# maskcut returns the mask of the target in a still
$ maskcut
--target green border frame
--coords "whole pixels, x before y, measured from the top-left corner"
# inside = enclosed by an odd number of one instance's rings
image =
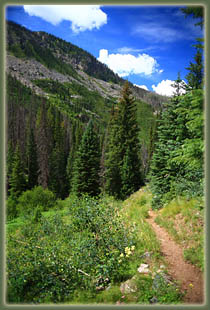
[[[210,305],[208,296],[209,286],[208,279],[210,278],[208,265],[209,251],[207,246],[208,242],[209,227],[208,223],[209,217],[208,207],[209,203],[209,194],[207,191],[209,185],[209,138],[208,133],[210,129],[209,123],[208,88],[209,82],[208,77],[209,69],[208,54],[209,48],[208,35],[210,7],[208,0],[187,0],[183,1],[179,0],[175,1],[171,0],[164,0],[160,1],[156,0],[151,1],[135,0],[109,0],[87,1],[77,0],[62,0],[60,3],[59,0],[52,0],[36,1],[30,0],[24,1],[2,0],[0,3],[0,33],[2,34],[0,37],[0,68],[1,72],[0,79],[0,135],[1,139],[0,148],[0,166],[1,170],[0,177],[0,197],[1,201],[0,216],[1,221],[0,230],[1,231],[0,238],[0,310],[19,309],[33,309],[37,308],[41,310],[48,309],[59,309],[63,310],[72,309],[112,309],[116,307],[119,309],[141,309],[148,310],[146,309],[186,310],[190,310],[209,309]],[[5,95],[5,9],[7,5],[23,5],[25,4],[87,4],[110,5],[143,5],[147,6],[152,5],[158,6],[165,5],[201,5],[205,7],[205,27],[206,31],[205,42],[205,113],[206,117],[205,124],[205,131],[204,135],[206,144],[205,159],[205,178],[206,182],[205,191],[206,218],[205,241],[205,256],[206,260],[205,285],[205,290],[206,296],[204,305],[130,305],[126,305],[120,306],[116,305],[69,305],[57,304],[47,305],[13,304],[6,304],[5,299],[5,293],[6,289],[5,284],[5,204],[5,137],[6,116]]]

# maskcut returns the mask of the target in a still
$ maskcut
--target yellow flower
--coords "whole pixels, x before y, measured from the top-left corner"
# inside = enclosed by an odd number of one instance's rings
[[[134,244],[132,247],[131,245],[131,249],[133,252],[135,248]]]
[[[123,261],[121,259],[117,261],[120,263]]]
[[[122,253],[121,252],[120,257],[124,257],[124,254]]]
[[[191,283],[188,285],[191,287],[195,286]]]
[[[130,248],[128,247],[126,247],[125,250],[126,254],[129,250],[130,252]]]

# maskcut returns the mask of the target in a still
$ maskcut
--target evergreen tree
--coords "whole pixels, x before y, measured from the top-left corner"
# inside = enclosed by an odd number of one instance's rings
[[[109,124],[108,129],[109,127],[109,131],[107,137],[108,142],[107,143],[107,148],[105,156],[105,190],[108,194],[120,199],[121,195],[121,191],[122,185],[120,168],[122,164],[121,151],[120,134],[119,127],[120,129],[119,122],[119,112],[118,107],[113,107]]]
[[[198,18],[201,20],[194,25],[197,26],[201,26],[199,27],[203,28],[204,20],[204,10],[203,6],[197,6],[189,7],[189,6],[185,8],[181,8],[181,11],[185,14],[185,18],[186,17],[190,15],[195,19]]]
[[[38,181],[39,185],[43,186],[43,188],[47,188],[48,187],[49,177],[49,156],[50,150],[49,143],[50,145],[49,132],[49,128],[47,128],[47,119],[45,102],[43,102],[37,113],[36,128],[37,137],[36,138],[37,144],[38,158],[39,170],[39,174]]]
[[[53,191],[57,196],[57,197],[64,198],[67,194],[67,188],[66,163],[67,157],[65,149],[65,132],[60,112],[56,113],[54,128],[54,143],[53,148],[49,156],[49,189]]]
[[[194,56],[195,63],[190,62],[190,66],[187,68],[185,69],[189,70],[189,73],[186,75],[187,83],[188,81],[187,90],[196,89],[202,89],[203,87],[203,83],[204,71],[202,55],[201,50],[197,48],[197,51],[195,57]]]
[[[153,208],[161,208],[164,203],[178,195],[186,195],[190,197],[203,194],[203,107],[203,97],[202,90],[194,90],[183,95],[172,98],[170,102],[166,104],[160,120],[157,132],[158,134],[155,151],[152,159],[149,176],[151,189],[153,194],[153,199],[152,204]]]
[[[180,72],[178,72],[178,74],[177,78],[174,82],[173,84],[174,90],[173,94],[174,98],[175,96],[179,96],[183,94],[183,90],[185,90],[186,86],[186,85],[181,78]]]
[[[38,169],[37,150],[36,144],[34,136],[34,133],[32,128],[30,128],[28,140],[27,149],[27,165],[28,183],[28,189],[31,189],[38,184]]]
[[[190,197],[203,195],[203,181],[204,177],[203,166],[203,152],[204,148],[203,135],[203,89],[203,72],[202,55],[200,51],[202,46],[197,47],[197,53],[195,57],[195,63],[191,63],[188,69],[190,72],[187,76],[188,85],[186,86],[187,93],[181,96],[177,92],[168,104],[165,105],[157,131],[158,135],[158,139],[152,161],[150,172],[150,184],[153,195],[152,208],[161,208],[165,202],[179,195],[185,195]],[[198,23],[202,28],[203,22],[203,8],[195,7],[182,10],[188,15],[192,13],[194,18],[201,17],[201,23]]]
[[[110,124],[111,128],[110,132],[107,156],[107,159],[105,163],[106,170],[105,174],[106,180],[105,190],[109,193],[120,199],[124,199],[131,193],[139,189],[140,185],[142,185],[140,170],[140,160],[139,156],[140,150],[138,135],[138,126],[136,118],[136,107],[128,82],[126,82],[123,88],[122,96],[113,114]]]
[[[94,129],[94,125],[92,119],[88,124],[88,125],[82,137],[82,141],[76,156],[74,169],[73,182],[73,191],[80,195],[84,193],[88,194],[91,196],[96,196],[100,193],[99,184],[100,161],[101,153],[100,155],[99,140],[97,134]]]
[[[7,150],[7,154],[6,169],[7,181],[6,179],[7,192],[9,191],[10,187],[10,180],[12,173],[14,158],[14,153],[15,153],[13,149],[12,143],[10,140],[8,143]]]
[[[23,163],[21,159],[20,148],[18,143],[14,154],[14,158],[12,166],[12,171],[11,176],[9,180],[10,190],[9,190],[12,197],[17,198],[21,195],[21,193],[27,189],[26,177],[25,172],[23,167]]]
[[[127,197],[136,191],[135,184],[133,181],[135,178],[132,162],[132,153],[129,147],[126,150],[125,156],[124,156],[123,160],[123,164],[121,168],[121,176],[122,184],[121,193],[121,197]]]
[[[78,151],[81,140],[82,134],[82,130],[81,123],[77,121],[76,123],[76,121],[73,123],[71,135],[72,137],[70,143],[70,148],[68,157],[67,162],[66,171],[68,183],[68,188],[70,192],[72,188],[72,183],[73,171],[74,163],[77,151]]]

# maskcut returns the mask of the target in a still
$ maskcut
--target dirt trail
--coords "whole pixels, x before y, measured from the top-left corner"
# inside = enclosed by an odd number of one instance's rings
[[[179,245],[175,243],[167,232],[162,228],[154,222],[156,215],[154,211],[149,211],[150,218],[147,219],[147,221],[152,227],[161,243],[161,250],[166,259],[168,263],[168,271],[171,276],[181,284],[182,291],[187,291],[187,292],[184,298],[184,302],[194,304],[200,303],[204,303],[204,284],[203,275],[201,271],[197,268],[191,264],[184,261],[183,254],[183,249]]]

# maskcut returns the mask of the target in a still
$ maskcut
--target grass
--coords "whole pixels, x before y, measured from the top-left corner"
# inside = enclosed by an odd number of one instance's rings
[[[132,230],[135,240],[133,240],[134,247],[129,255],[127,261],[126,270],[123,269],[124,277],[121,283],[111,282],[105,290],[101,291],[83,290],[79,287],[75,290],[73,295],[66,299],[65,304],[149,304],[153,303],[160,304],[176,304],[181,302],[182,296],[179,288],[175,282],[166,280],[168,279],[166,264],[161,254],[160,243],[157,239],[155,233],[147,222],[148,213],[151,208],[151,194],[147,188],[143,188],[132,195],[123,202],[114,200],[108,197],[105,198],[105,203],[111,205],[119,214],[125,224],[125,229]],[[71,206],[75,201],[76,197],[70,197],[66,199],[57,201],[54,208],[41,214],[47,219],[51,219],[55,214],[59,214],[62,218],[63,223],[67,224],[71,224]],[[14,237],[20,240],[19,231],[21,225],[24,225],[24,218],[17,218],[7,224],[7,228],[11,230]],[[139,273],[138,268],[143,263],[148,264],[149,272],[146,274]],[[132,291],[126,291],[122,289],[122,282],[132,284],[136,290]],[[44,303],[49,303],[47,294]],[[83,238],[82,232],[80,232],[78,238]],[[126,248],[123,255],[126,256]]]
[[[133,223],[133,230],[134,228],[137,236],[136,244],[137,243],[134,253],[130,258],[130,280],[133,286],[137,288],[136,292],[121,292],[120,287],[120,282],[118,286],[111,286],[110,289],[100,292],[96,298],[96,302],[108,304],[112,303],[123,304],[149,304],[153,303],[164,304],[176,304],[181,302],[183,296],[180,292],[179,288],[175,282],[168,282],[164,280],[164,276],[167,276],[166,263],[161,254],[160,243],[150,225],[147,223],[146,218],[148,218],[148,212],[151,208],[151,194],[146,187],[142,189],[130,196],[127,200],[122,203],[122,208],[120,212],[128,224]],[[149,274],[140,274],[137,270],[142,263],[145,263],[149,265]],[[158,283],[157,287],[154,287],[154,283],[158,278]],[[159,271],[162,264],[163,270]]]
[[[198,267],[203,271],[204,269],[204,217],[203,202],[201,198],[197,198],[189,199],[178,197],[166,205],[159,213],[156,219],[156,222],[167,230],[179,244],[181,244],[184,249],[183,252],[185,259]]]

